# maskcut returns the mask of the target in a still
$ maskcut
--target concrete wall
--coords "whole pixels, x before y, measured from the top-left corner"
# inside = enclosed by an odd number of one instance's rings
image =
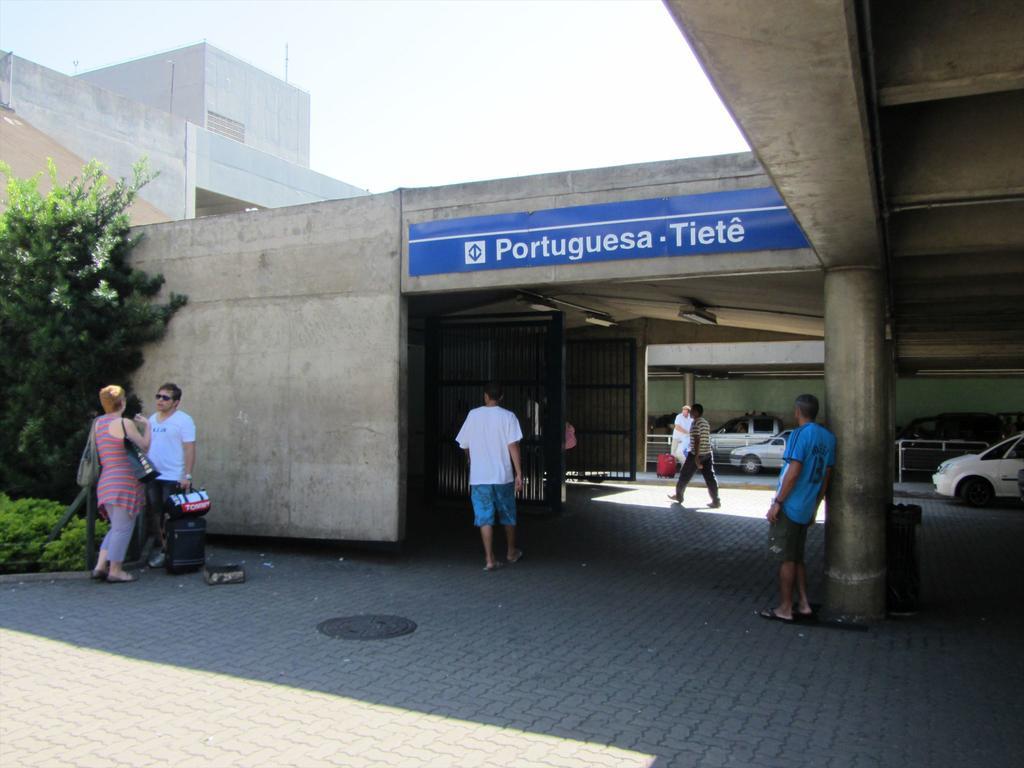
[[[75,154],[87,160],[97,158],[103,163],[111,177],[131,177],[132,165],[144,156],[148,157],[150,168],[160,173],[158,177],[141,191],[140,196],[174,219],[186,216],[186,194],[184,148],[186,140],[186,124],[178,118],[82,80],[72,78],[14,55],[11,59],[13,70],[12,105],[15,111],[36,128],[54,139]]]
[[[713,428],[736,416],[740,416],[750,411],[763,412],[782,418],[787,426],[792,426],[793,401],[797,395],[807,393],[816,395],[824,406],[824,382],[822,378],[738,379],[708,379],[698,378],[695,387],[695,399],[705,407],[705,413]],[[658,378],[648,381],[648,413],[651,418],[678,411],[683,401],[683,380]]]
[[[412,277],[408,276],[408,225],[421,222],[630,200],[772,186],[756,160],[748,153],[568,172],[432,188],[403,190],[403,292],[423,293],[546,284],[577,283],[622,278],[634,279],[770,271],[789,271],[821,267],[812,250],[767,251],[588,263]]]
[[[339,199],[368,194],[364,190],[247,146],[201,128],[196,128],[197,144],[195,186],[252,203],[258,206],[272,208],[291,206],[328,199]]]
[[[216,504],[209,520],[210,532],[393,542],[404,536],[404,315],[399,289],[399,195],[392,193],[256,213],[227,215],[139,228],[144,237],[133,258],[136,267],[166,275],[168,289],[189,295],[189,304],[173,319],[165,340],[145,350],[146,362],[134,379],[135,390],[151,395],[164,380],[176,381],[184,390],[183,406],[196,420],[198,431],[197,481],[209,488]]]
[[[968,378],[946,379],[920,377],[916,378],[902,378],[896,381],[895,420],[897,425],[904,426],[914,418],[931,416],[945,412],[970,411],[991,413],[1024,411],[1024,379],[1018,377]]]
[[[205,126],[205,96],[206,44],[202,43],[177,50],[157,54],[86,72],[76,75],[76,79],[88,82],[165,112],[169,112],[199,126]],[[173,62],[173,96],[171,91]]]
[[[245,144],[254,148],[308,168],[310,151],[310,98],[309,94],[212,46],[206,46],[206,109],[245,124]]]
[[[973,411],[993,413],[1024,411],[1024,382],[1019,378],[901,378],[896,381],[896,425],[904,426],[915,418],[931,416],[944,412]],[[805,392],[815,394],[825,406],[824,383],[822,378],[779,378],[775,379],[698,379],[696,383],[696,399],[703,404],[713,425],[752,410],[780,416],[789,422],[794,396]],[[682,401],[683,379],[656,378],[648,381],[648,413],[653,416],[677,411]]]

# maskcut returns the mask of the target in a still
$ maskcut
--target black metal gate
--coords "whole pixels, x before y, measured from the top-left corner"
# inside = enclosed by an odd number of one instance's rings
[[[636,480],[636,346],[630,339],[568,341],[566,345],[566,399],[567,419],[575,429],[578,446],[565,452],[567,476],[577,479],[600,478]]]
[[[491,380],[501,383],[505,393],[502,405],[517,415],[524,436],[520,445],[525,483],[519,504],[561,511],[564,473],[562,442],[564,432],[563,345],[563,319],[561,313],[436,318],[428,322],[426,354],[427,401],[425,474],[427,495],[434,499],[468,498],[468,471],[463,453],[454,440],[469,410],[482,404],[482,387]]]

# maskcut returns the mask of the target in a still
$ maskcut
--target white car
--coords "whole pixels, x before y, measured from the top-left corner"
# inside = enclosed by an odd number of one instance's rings
[[[996,497],[1016,498],[1018,494],[1017,482],[1018,472],[1024,468],[1024,433],[1020,433],[978,454],[969,454],[944,461],[932,477],[936,492],[942,495],[961,498],[972,506],[981,507],[988,505]]]
[[[783,458],[787,439],[793,430],[786,430],[769,439],[752,445],[742,446],[731,451],[730,456],[731,465],[742,469],[746,474],[758,474],[762,468],[779,469],[783,466]]]

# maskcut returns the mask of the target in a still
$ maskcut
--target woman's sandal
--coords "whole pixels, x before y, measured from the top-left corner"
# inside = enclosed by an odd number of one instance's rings
[[[131,574],[125,573],[125,578],[112,578],[108,575],[106,579],[106,583],[129,583],[134,582],[138,580],[137,576]]]
[[[91,572],[91,580],[106,580],[108,574],[108,570],[102,570],[96,569]]]

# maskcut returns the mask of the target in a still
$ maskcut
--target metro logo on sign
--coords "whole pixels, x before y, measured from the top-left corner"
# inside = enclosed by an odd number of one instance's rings
[[[776,190],[771,187],[671,197],[417,223],[409,225],[409,275],[414,276],[524,267],[576,264],[599,261],[809,248],[808,242]]]
[[[464,257],[466,265],[480,265],[486,263],[486,241],[478,240],[464,243]]]

